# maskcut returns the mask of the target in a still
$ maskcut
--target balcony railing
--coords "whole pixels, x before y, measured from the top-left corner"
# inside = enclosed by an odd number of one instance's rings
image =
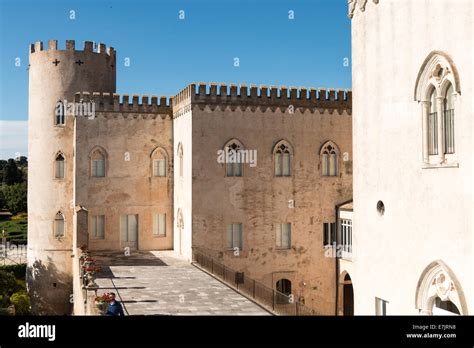
[[[212,274],[244,295],[254,300],[259,304],[276,314],[281,315],[304,316],[320,315],[316,311],[306,306],[297,300],[296,296],[292,295],[287,295],[276,290],[268,287],[262,283],[248,277],[242,272],[238,272],[224,265],[213,258],[197,247],[193,247],[193,262],[203,269]]]
[[[341,257],[346,260],[352,260],[352,245],[348,244],[344,244],[343,246],[342,244],[342,250],[341,248],[342,254],[341,252]]]

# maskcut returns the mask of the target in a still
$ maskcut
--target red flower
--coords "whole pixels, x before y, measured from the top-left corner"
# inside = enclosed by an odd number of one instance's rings
[[[101,295],[96,297],[95,300],[96,302],[103,303],[107,303],[111,302],[112,299],[109,293],[105,293]]]

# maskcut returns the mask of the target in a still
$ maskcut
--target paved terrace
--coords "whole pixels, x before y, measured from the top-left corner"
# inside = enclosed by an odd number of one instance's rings
[[[172,251],[152,252],[132,252],[130,256],[115,252],[92,252],[92,256],[97,260],[97,264],[102,267],[102,272],[97,275],[96,283],[100,286],[98,293],[107,292],[115,292],[124,306],[125,313],[129,315],[271,315],[256,304],[219,281],[180,258]]]

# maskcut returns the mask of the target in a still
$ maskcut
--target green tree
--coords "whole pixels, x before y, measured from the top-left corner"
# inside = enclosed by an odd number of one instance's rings
[[[21,156],[16,159],[16,160],[21,167],[25,166],[26,164],[27,166],[27,157],[25,156]]]
[[[22,289],[21,288],[21,287],[16,280],[13,274],[2,270],[0,270],[0,295],[2,295],[2,297],[9,296],[14,293]]]
[[[5,185],[1,184],[0,185],[0,209],[4,209],[6,208],[6,204],[4,196],[3,187]]]
[[[9,186],[5,185],[2,185],[2,189],[5,203],[6,207],[14,214],[16,214],[19,212],[27,212],[27,186],[26,181],[22,183],[17,183]]]
[[[15,307],[15,311],[16,315],[26,315],[30,314],[30,302],[29,297],[26,291],[25,290],[21,290],[17,292],[16,292],[10,296],[10,301]]]
[[[23,180],[23,175],[21,171],[17,166],[17,165],[14,159],[9,159],[3,170],[3,182],[7,185],[12,185],[16,183],[21,183]]]

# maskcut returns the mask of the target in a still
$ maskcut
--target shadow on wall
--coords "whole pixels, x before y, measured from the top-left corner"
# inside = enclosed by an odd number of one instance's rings
[[[58,270],[50,258],[48,257],[47,267],[41,260],[36,260],[32,266],[28,266],[26,272],[27,287],[30,298],[32,313],[35,315],[70,315],[73,309],[72,296],[73,292],[72,285],[72,277],[64,272]]]

